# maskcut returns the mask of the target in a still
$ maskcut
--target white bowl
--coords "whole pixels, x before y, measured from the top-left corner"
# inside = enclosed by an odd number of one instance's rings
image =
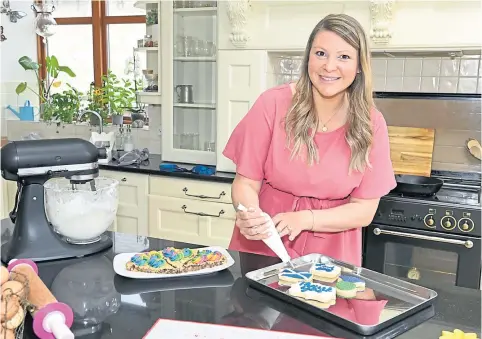
[[[55,232],[65,237],[68,242],[79,244],[84,244],[96,242],[100,239],[100,235],[106,231],[113,223],[116,216],[118,205],[118,188],[119,182],[114,179],[102,177],[94,178],[96,190],[92,191],[90,183],[78,184],[74,188],[68,179],[60,178],[51,179],[44,184],[45,194],[45,208],[47,217],[52,225]]]

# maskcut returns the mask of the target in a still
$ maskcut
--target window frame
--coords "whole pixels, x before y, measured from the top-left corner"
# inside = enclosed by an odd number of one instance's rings
[[[104,0],[91,0],[92,12],[92,17],[73,17],[55,18],[57,25],[84,25],[88,24],[92,25],[93,45],[94,83],[96,87],[102,87],[102,76],[107,74],[108,68],[108,38],[107,29],[108,25],[121,24],[131,24],[146,23],[146,17],[143,15],[119,16],[109,16],[106,12],[106,4]],[[40,78],[46,80],[46,70],[44,61],[47,55],[46,47],[41,36],[37,35],[37,55],[38,63],[42,65],[39,74]]]

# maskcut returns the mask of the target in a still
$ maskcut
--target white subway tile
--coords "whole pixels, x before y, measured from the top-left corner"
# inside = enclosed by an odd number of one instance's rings
[[[477,93],[482,93],[482,78],[479,77],[478,80]]]
[[[398,92],[402,91],[403,87],[403,78],[401,77],[387,77],[386,81],[385,90],[385,91],[392,92]]]
[[[439,87],[439,93],[455,93],[457,92],[457,88],[458,78],[456,77],[442,77],[440,78]]]
[[[404,76],[407,77],[419,77],[421,76],[422,68],[422,59],[420,58],[407,58],[405,61],[404,72]]]
[[[400,77],[403,75],[404,69],[404,59],[388,59],[387,64],[387,77]]]
[[[421,92],[430,93],[437,93],[438,91],[439,81],[439,77],[435,76],[430,76],[432,77],[422,77],[421,80]]]
[[[384,77],[379,76],[375,76],[373,79],[373,90],[376,91],[383,91],[385,90],[385,86],[386,78]]]
[[[422,72],[422,76],[438,76],[440,75],[441,65],[441,58],[424,58],[423,61]]]
[[[386,76],[387,66],[387,60],[383,58],[373,58],[371,62],[372,72],[372,73],[374,77],[384,77]]]
[[[465,77],[475,77],[478,75],[479,61],[478,59],[463,59],[461,60],[460,71],[460,76]]]
[[[403,80],[403,91],[406,92],[420,92],[421,78],[419,77],[413,76],[415,77],[404,77]]]
[[[477,87],[477,78],[475,77],[470,78],[468,77],[460,77],[459,79],[457,91],[459,93],[476,93]]]
[[[460,64],[460,59],[458,58],[450,59],[452,58],[444,58],[443,60],[442,58],[441,69],[441,76],[448,76],[446,77],[454,76],[458,76],[459,72]]]

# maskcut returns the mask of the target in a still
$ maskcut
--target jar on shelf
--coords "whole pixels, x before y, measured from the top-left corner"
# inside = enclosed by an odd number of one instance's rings
[[[145,35],[144,38],[144,47],[153,47],[153,44],[152,35]]]

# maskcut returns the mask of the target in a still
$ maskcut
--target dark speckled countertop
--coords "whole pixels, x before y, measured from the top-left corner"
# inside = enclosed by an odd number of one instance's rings
[[[145,174],[149,174],[182,178],[185,178],[201,180],[229,183],[233,182],[235,175],[234,173],[216,171],[214,175],[201,175],[190,172],[171,172],[161,171],[159,165],[163,163],[175,164],[182,168],[190,170],[196,165],[190,164],[167,162],[163,162],[160,155],[156,154],[149,154],[149,160],[139,165],[120,166],[112,162],[106,165],[98,165],[102,169]]]
[[[431,287],[439,294],[434,307],[396,324],[390,329],[369,337],[362,337],[303,311],[290,304],[268,296],[249,287],[244,277],[246,272],[273,264],[273,258],[229,251],[236,263],[228,269],[216,274],[193,279],[185,278],[174,280],[140,280],[124,278],[115,274],[112,264],[113,257],[119,253],[155,250],[168,246],[185,247],[199,246],[139,236],[116,233],[107,233],[113,240],[113,247],[106,252],[82,258],[42,263],[38,263],[40,276],[58,300],[72,306],[75,316],[73,329],[76,338],[91,339],[138,339],[142,338],[159,318],[230,325],[306,334],[331,336],[348,339],[373,338],[430,339],[439,337],[442,330],[460,329],[466,332],[481,332],[481,291],[454,287]],[[7,218],[2,223],[2,244],[10,239],[12,225]],[[31,319],[27,318],[24,339],[34,339],[31,328]]]

